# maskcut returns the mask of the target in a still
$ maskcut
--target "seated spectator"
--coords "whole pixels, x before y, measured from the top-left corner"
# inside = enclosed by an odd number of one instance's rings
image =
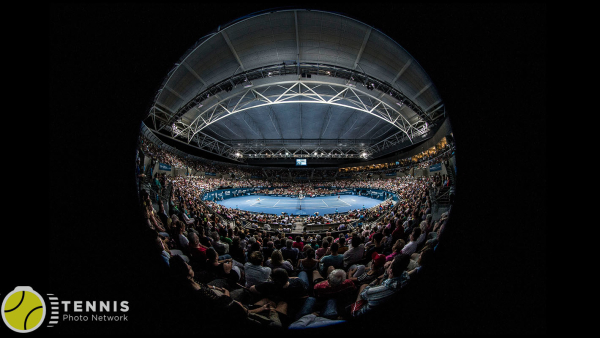
[[[268,267],[263,267],[263,254],[259,251],[254,251],[249,255],[248,260],[244,265],[245,277],[246,281],[245,286],[249,288],[254,285],[268,281],[272,270]]]
[[[386,261],[392,261],[396,256],[401,254],[401,250],[403,249],[405,245],[405,241],[402,239],[398,239],[392,248],[392,253],[386,256]]]
[[[159,212],[158,210],[157,214],[163,226],[167,227],[169,220],[169,218],[165,210],[163,201],[161,199],[158,203],[159,207]]]
[[[266,241],[266,246],[262,247],[261,251],[262,251],[264,257],[266,258],[271,257],[272,254],[275,250],[273,241],[268,241],[267,243]]]
[[[286,270],[288,273],[294,271],[293,266],[290,262],[286,260],[284,262],[283,257],[281,251],[277,250],[275,250],[272,254],[270,259],[268,259],[265,265],[269,267],[273,270],[280,268]]]
[[[251,240],[252,244],[250,244],[248,249],[246,253],[246,257],[247,257],[254,252],[256,252],[257,251],[262,253],[262,249],[260,243],[259,243],[256,241],[252,241]],[[264,256],[264,253],[263,255],[265,262],[268,257]],[[247,260],[249,258],[245,259]],[[252,239],[254,239],[253,237]]]
[[[382,278],[374,281],[361,287],[356,302],[364,304],[357,311],[353,311],[352,316],[359,316],[374,310],[378,306],[388,301],[400,290],[407,285],[409,278],[408,274],[406,270],[410,260],[409,255],[399,255],[391,262],[386,263],[388,266]]]
[[[212,246],[218,254],[219,256],[223,256],[228,253],[230,247],[226,244],[221,242],[220,239],[218,232],[211,232],[210,236],[213,240],[212,242]]]
[[[416,227],[415,227],[409,237],[410,240],[408,244],[407,243],[401,251],[402,255],[407,255],[409,256],[413,254],[416,250],[417,246],[417,240],[421,234],[421,232],[420,228]]]
[[[310,249],[306,250],[306,258],[298,260],[297,268],[298,270],[311,271],[315,270],[317,267],[319,262],[315,257],[315,252],[312,248],[308,248]]]
[[[206,269],[207,265],[207,257],[206,253],[207,249],[205,246],[201,245],[199,239],[198,235],[194,232],[190,232],[188,235],[189,246],[189,252],[190,264],[194,269],[196,271],[202,269],[202,270]]]
[[[220,236],[220,241],[225,244],[230,245],[231,245],[233,236],[233,230],[230,228],[225,231],[223,231],[224,233],[225,234]]]
[[[329,249],[329,242],[323,239],[322,246],[316,250],[315,255],[316,259],[318,259],[322,258]]]
[[[157,235],[155,239],[155,241],[156,245],[154,247],[156,248],[156,252],[161,254],[153,257],[159,257],[159,264],[161,272],[166,272],[169,267],[169,261],[171,257],[171,255],[167,252],[165,248],[165,244],[162,238],[158,235]]]
[[[307,251],[310,247],[311,246],[307,244],[306,246],[305,244],[302,250],[299,250],[296,261],[295,260],[294,266],[296,266],[298,261],[298,260],[306,258],[305,257],[306,249]]]
[[[420,250],[425,242],[427,233],[425,232],[419,228],[419,234],[417,237],[416,242],[415,240],[417,247],[416,245],[417,250]],[[417,229],[416,227],[415,229]]]
[[[413,223],[413,219],[408,219],[410,220],[405,221],[403,225],[404,231],[403,239],[404,238],[408,236],[412,233],[414,227]]]
[[[235,285],[235,283],[239,282],[242,276],[242,271],[238,266],[234,266],[232,259],[221,261],[218,260],[218,253],[212,248],[206,249],[207,263],[207,270],[215,274],[217,278],[224,279],[228,281],[229,285]]]
[[[300,236],[296,236],[295,240],[292,245],[292,247],[298,249],[299,252],[302,251],[303,247],[304,247],[304,243],[302,242],[302,238]]]
[[[393,243],[393,238],[391,235],[391,230],[387,227],[383,229],[383,234],[384,236],[381,242],[382,242],[383,250],[382,254],[386,254],[387,255],[391,253],[392,252],[392,248],[395,243],[394,241]]]
[[[344,235],[342,234],[341,233],[338,242],[339,247],[338,252],[338,254],[343,255],[349,248],[347,244],[346,243],[346,239]]]
[[[241,245],[241,241],[239,236],[234,236],[232,240],[232,244],[229,247],[229,254],[232,258],[233,259],[241,263],[245,263],[246,262],[246,258],[244,250]]]
[[[252,244],[256,243],[256,238],[252,236],[250,236],[247,241],[246,248],[245,248],[248,253],[249,254],[250,254],[252,250],[251,249]]]
[[[391,235],[393,243],[397,243],[395,242],[399,239],[403,239],[404,235],[404,229],[400,223],[400,219],[398,219],[397,225],[393,231],[392,231]]]
[[[313,250],[317,250],[319,247],[319,245],[316,239],[312,237],[309,238],[309,243],[308,243],[311,247]]]
[[[177,235],[175,240],[178,248],[185,254],[187,255],[188,251],[188,247],[189,241],[186,236],[185,225],[183,222],[179,221],[178,220],[175,224],[175,231]]]
[[[313,290],[314,296],[317,298],[338,298],[346,295],[355,291],[356,287],[352,281],[346,278],[346,272],[341,269],[334,269],[327,277],[327,279],[314,285]]]
[[[285,247],[280,250],[284,259],[287,260],[289,259],[292,263],[292,265],[296,265],[297,263],[299,251],[297,248],[292,247],[293,243],[293,241],[291,240],[287,240],[286,243],[286,247]]]
[[[370,283],[374,281],[385,272],[384,265],[386,260],[385,256],[381,254],[373,253],[371,262],[368,266],[362,265],[353,265],[349,268],[348,275],[348,279],[352,280],[357,286]]]
[[[415,279],[421,275],[423,271],[423,268],[428,269],[431,265],[434,258],[434,251],[433,246],[425,246],[419,255],[414,265],[411,269],[411,265],[414,264],[409,264],[408,269],[408,274],[411,279],[411,284],[413,279]],[[411,258],[411,263],[414,261]]]
[[[280,239],[276,239],[273,241],[274,249],[280,250],[281,249],[283,245],[281,243]]]
[[[257,284],[249,288],[250,292],[269,298],[269,300],[277,301],[285,301],[287,302],[296,300],[308,296],[308,285],[303,280],[296,277],[290,277],[285,269],[278,268],[273,270],[271,277],[272,281],[269,281]]]
[[[319,260],[319,265],[316,272],[318,272],[322,276],[328,276],[333,269],[343,269],[343,256],[338,254],[338,243],[334,243],[330,247],[328,252],[326,252],[326,255]]]
[[[269,326],[281,326],[277,313],[267,304],[263,302],[257,304],[256,309],[249,309],[240,303],[231,298],[229,292],[226,288],[220,288],[213,285],[201,283],[194,279],[194,270],[178,256],[173,256],[170,260],[170,270],[173,277],[173,289],[181,293],[179,298],[173,301],[181,308],[179,319],[183,318],[186,323],[194,324],[198,318],[210,316],[211,320],[220,325],[232,321],[239,325],[244,326],[254,324]],[[261,315],[266,313],[268,317]]]
[[[373,239],[371,243],[365,247],[365,258],[371,257],[375,251],[376,252],[382,255],[384,249],[382,241],[384,236],[381,232],[378,232],[373,235]]]
[[[363,260],[364,254],[364,245],[362,242],[362,237],[358,234],[354,233],[349,242],[349,248],[343,255],[344,267],[345,269],[354,264],[359,262]]]
[[[194,219],[189,217],[188,215],[188,211],[184,208],[181,214],[183,220],[187,226],[191,227],[194,225],[195,221]]]

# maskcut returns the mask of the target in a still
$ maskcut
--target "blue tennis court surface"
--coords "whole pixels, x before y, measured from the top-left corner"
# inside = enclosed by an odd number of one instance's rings
[[[260,213],[273,214],[280,214],[283,212],[296,215],[311,215],[318,211],[320,215],[336,213],[336,208],[339,213],[343,213],[352,210],[366,208],[370,208],[383,202],[383,201],[362,196],[352,195],[341,195],[339,200],[337,196],[313,197],[306,197],[302,199],[287,197],[282,197],[246,195],[247,196],[236,197],[216,202],[226,207]]]

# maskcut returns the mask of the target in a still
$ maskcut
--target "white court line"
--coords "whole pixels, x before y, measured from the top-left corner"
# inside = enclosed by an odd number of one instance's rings
[[[277,200],[277,202],[272,206],[274,207],[282,200]]]
[[[352,205],[340,199],[340,201],[344,203],[349,206],[353,206]]]
[[[328,207],[330,207],[326,204],[328,203],[325,203],[325,201],[321,199],[322,202]]]

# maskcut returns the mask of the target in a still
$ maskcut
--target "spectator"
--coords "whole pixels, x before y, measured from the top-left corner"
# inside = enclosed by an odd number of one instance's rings
[[[186,323],[194,324],[198,318],[209,316],[214,324],[220,324],[229,323],[232,321],[239,325],[244,326],[255,324],[269,326],[282,326],[277,314],[278,313],[265,302],[256,303],[257,307],[253,309],[248,309],[239,302],[232,299],[227,289],[213,285],[199,282],[194,279],[194,270],[178,256],[173,256],[170,260],[170,270],[173,277],[173,289],[180,293],[178,298],[173,301],[182,309],[178,318],[184,319]],[[265,312],[268,317],[264,316]]]
[[[250,241],[251,243],[246,253],[247,258],[248,256],[254,252],[261,252],[262,254],[261,245],[256,241]],[[268,257],[265,257],[263,253],[264,260],[265,258],[265,262]],[[253,239],[255,238],[251,238],[251,240]]]
[[[365,257],[371,257],[374,252],[381,254],[383,253],[383,249],[384,249],[382,241],[384,236],[381,232],[378,232],[373,235],[373,242],[366,246],[365,251]]]
[[[413,280],[421,276],[425,270],[423,269],[428,269],[431,265],[434,258],[434,251],[433,247],[427,246],[426,245],[418,256],[415,266],[411,269],[410,263],[408,269],[409,270],[408,274],[411,279],[411,283],[413,283]]]
[[[341,269],[334,269],[327,275],[327,279],[321,282],[315,284],[313,292],[316,298],[340,298],[353,292],[357,289],[354,284],[351,280],[346,278],[346,272]]]
[[[269,300],[289,302],[308,296],[308,285],[303,280],[296,277],[290,277],[285,269],[278,268],[273,270],[271,277],[272,281],[264,282],[250,287],[250,292],[269,298]]]
[[[300,270],[309,271],[313,271],[317,268],[319,261],[315,259],[315,252],[316,251],[311,248],[309,248],[306,252],[306,258],[298,260],[297,269]]]
[[[270,267],[273,271],[276,269],[280,268],[286,270],[287,270],[288,273],[293,271],[294,270],[293,266],[290,262],[286,260],[284,262],[283,257],[281,251],[277,250],[275,250],[272,254],[270,259],[266,261],[266,266]]]
[[[407,243],[401,251],[402,255],[407,255],[409,256],[413,254],[416,250],[417,246],[417,240],[421,234],[420,228],[416,227],[415,227],[409,237],[410,240],[408,244]]]
[[[359,316],[369,312],[376,308],[380,305],[387,302],[408,283],[409,277],[406,269],[411,258],[407,255],[400,255],[395,258],[388,266],[382,278],[384,280],[378,285],[378,279],[368,284],[363,285],[359,291],[359,294],[356,301],[364,304],[360,309],[352,313],[353,316]]]
[[[235,285],[235,283],[239,282],[242,276],[242,271],[238,266],[234,266],[233,259],[228,259],[223,261],[219,261],[217,252],[212,248],[206,249],[207,263],[207,270],[214,273],[218,279],[219,278],[226,279],[230,285]]]
[[[297,263],[299,251],[297,248],[292,247],[293,243],[293,241],[291,240],[287,240],[286,243],[286,247],[285,247],[280,250],[284,259],[286,260],[290,260],[292,263],[292,265],[296,265]]]
[[[184,207],[183,206],[181,214],[182,218],[187,226],[193,226],[195,221],[194,219],[189,217],[188,214],[189,214],[188,210]]]
[[[322,276],[329,276],[330,270],[337,269],[343,269],[343,256],[338,254],[338,250],[339,248],[338,243],[334,243],[330,247],[328,252],[326,252],[326,255],[319,260],[319,266],[317,272]]]
[[[321,258],[322,258],[329,249],[329,241],[325,240],[323,240],[322,245],[322,247],[318,248],[315,253],[315,257],[319,260]]]
[[[176,242],[178,247],[182,252],[186,254],[188,253],[188,249],[189,241],[186,236],[185,228],[185,224],[180,221],[175,222],[175,227],[177,235],[177,242]]]
[[[219,256],[223,256],[228,253],[230,247],[226,244],[221,242],[219,234],[215,231],[210,233],[210,237],[212,238],[212,246],[218,254]]]
[[[194,269],[194,271],[202,270],[206,269],[207,265],[207,256],[206,254],[207,248],[200,244],[199,236],[194,232],[190,232],[188,235],[189,247],[189,252],[190,264]]]
[[[374,281],[385,272],[384,266],[386,259],[384,255],[378,254],[374,252],[369,266],[359,265],[353,265],[349,268],[348,273],[348,279],[352,280],[357,286],[370,283]]]
[[[386,261],[392,261],[396,256],[401,254],[401,252],[405,245],[405,241],[402,239],[398,239],[392,248],[392,253],[387,256],[386,257]]]
[[[262,248],[262,252],[265,258],[271,257],[272,254],[275,250],[273,241],[268,241],[267,243],[266,241],[266,246]]]
[[[338,254],[343,255],[349,248],[347,244],[346,243],[346,239],[344,235],[342,234],[341,233],[338,242],[339,247],[338,252]]]
[[[230,245],[232,244],[233,232],[234,231],[230,228],[226,230],[228,231],[222,231],[226,234],[221,236],[220,237],[220,241],[225,244]]]
[[[241,263],[245,263],[246,259],[244,250],[241,245],[241,241],[239,236],[234,236],[232,240],[232,244],[229,247],[229,254],[232,258],[233,259]]]
[[[292,247],[298,249],[299,252],[301,252],[304,246],[304,242],[303,244],[302,239],[300,236],[296,236],[295,241],[294,243],[293,241]]]
[[[263,267],[263,254],[259,251],[254,251],[249,255],[248,260],[245,264],[244,267],[246,281],[245,286],[249,288],[254,285],[268,281],[269,278],[272,271],[270,267]]]
[[[353,234],[349,243],[349,249],[343,254],[344,268],[346,269],[353,264],[359,262],[363,259],[364,255],[364,249],[365,251],[364,245],[362,242],[362,238],[358,233],[353,233]]]
[[[280,239],[275,239],[273,242],[274,249],[280,250],[282,247],[282,245]]]

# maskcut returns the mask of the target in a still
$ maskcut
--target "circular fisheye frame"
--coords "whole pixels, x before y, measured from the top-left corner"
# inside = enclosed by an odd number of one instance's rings
[[[402,288],[427,278],[454,202],[456,181],[455,142],[444,102],[424,68],[402,46],[374,27],[341,14],[300,9],[287,9],[261,12],[235,20],[200,38],[173,66],[154,95],[154,101],[141,126],[136,162],[136,174],[144,226],[154,231],[177,291],[186,296],[197,290],[206,290],[197,300],[206,308],[219,309],[214,300],[222,295],[236,300],[227,311],[244,310],[240,324],[253,321],[266,328],[272,326],[299,329],[350,323],[397,301]],[[283,313],[294,313],[294,320],[282,320]]]

